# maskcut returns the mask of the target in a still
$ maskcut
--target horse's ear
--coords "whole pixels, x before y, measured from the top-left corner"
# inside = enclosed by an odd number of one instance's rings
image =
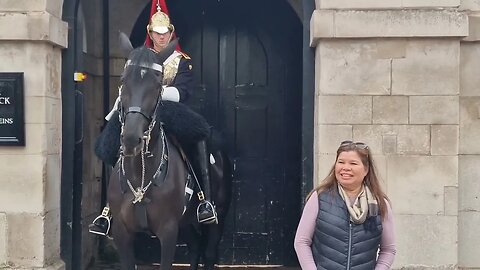
[[[129,58],[128,57],[130,53],[133,49],[133,47],[129,38],[126,34],[120,31],[119,34],[119,43],[122,53],[125,58]]]
[[[163,49],[159,52],[157,58],[159,63],[163,63],[174,51],[175,50],[178,43],[178,39],[174,39],[176,40],[173,40]]]

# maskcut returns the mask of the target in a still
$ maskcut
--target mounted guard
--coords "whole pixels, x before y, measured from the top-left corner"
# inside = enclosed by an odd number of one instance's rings
[[[205,224],[218,223],[217,214],[215,207],[211,200],[211,191],[209,165],[215,162],[214,158],[208,151],[206,142],[210,135],[210,127],[204,118],[183,104],[189,97],[194,86],[193,79],[191,58],[180,50],[177,44],[177,49],[158,67],[163,73],[163,87],[161,98],[167,106],[162,119],[167,134],[175,136],[182,146],[191,150],[192,160],[196,163],[191,172],[198,185],[197,195],[200,203],[197,208],[197,221]],[[120,128],[117,123],[120,98],[122,86],[119,87],[119,96],[116,101],[111,112],[105,118],[108,123],[96,143],[96,155],[106,163],[113,166],[122,154],[120,147]],[[174,27],[169,18],[165,3],[162,1],[156,5],[156,12],[152,15],[147,28],[147,35],[146,46],[156,53],[160,53],[169,43],[174,36]],[[96,234],[105,235],[109,234],[111,216],[108,204],[89,226],[89,232]]]

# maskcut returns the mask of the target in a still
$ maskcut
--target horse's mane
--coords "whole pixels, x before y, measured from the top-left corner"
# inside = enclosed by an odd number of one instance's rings
[[[131,78],[132,74],[140,74],[140,70],[145,69],[145,68],[137,64],[141,64],[149,66],[154,63],[156,63],[158,59],[157,60],[156,54],[154,51],[144,46],[140,46],[142,47],[135,48],[131,53],[130,52],[129,59],[133,65],[130,65],[128,69],[126,67],[125,72],[122,76],[124,80],[130,78]]]

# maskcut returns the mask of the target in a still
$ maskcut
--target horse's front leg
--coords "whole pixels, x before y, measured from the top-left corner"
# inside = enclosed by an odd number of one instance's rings
[[[122,270],[135,270],[136,268],[135,262],[134,245],[134,233],[129,233],[126,229],[124,225],[121,220],[118,220],[112,224],[112,233],[114,238],[114,242],[117,248]]]
[[[157,230],[156,235],[160,239],[161,245],[161,270],[171,270],[174,259],[175,251],[177,242],[178,232],[178,223],[174,222],[169,222],[171,223],[165,225],[162,229]]]

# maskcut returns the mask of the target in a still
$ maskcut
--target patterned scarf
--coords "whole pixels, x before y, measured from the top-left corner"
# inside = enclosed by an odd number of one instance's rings
[[[362,185],[362,190],[355,200],[353,204],[351,204],[347,194],[341,185],[338,185],[338,188],[340,195],[345,202],[352,222],[356,224],[360,224],[364,223],[368,216],[377,216],[379,212],[378,203],[376,199],[373,195],[367,185]]]

